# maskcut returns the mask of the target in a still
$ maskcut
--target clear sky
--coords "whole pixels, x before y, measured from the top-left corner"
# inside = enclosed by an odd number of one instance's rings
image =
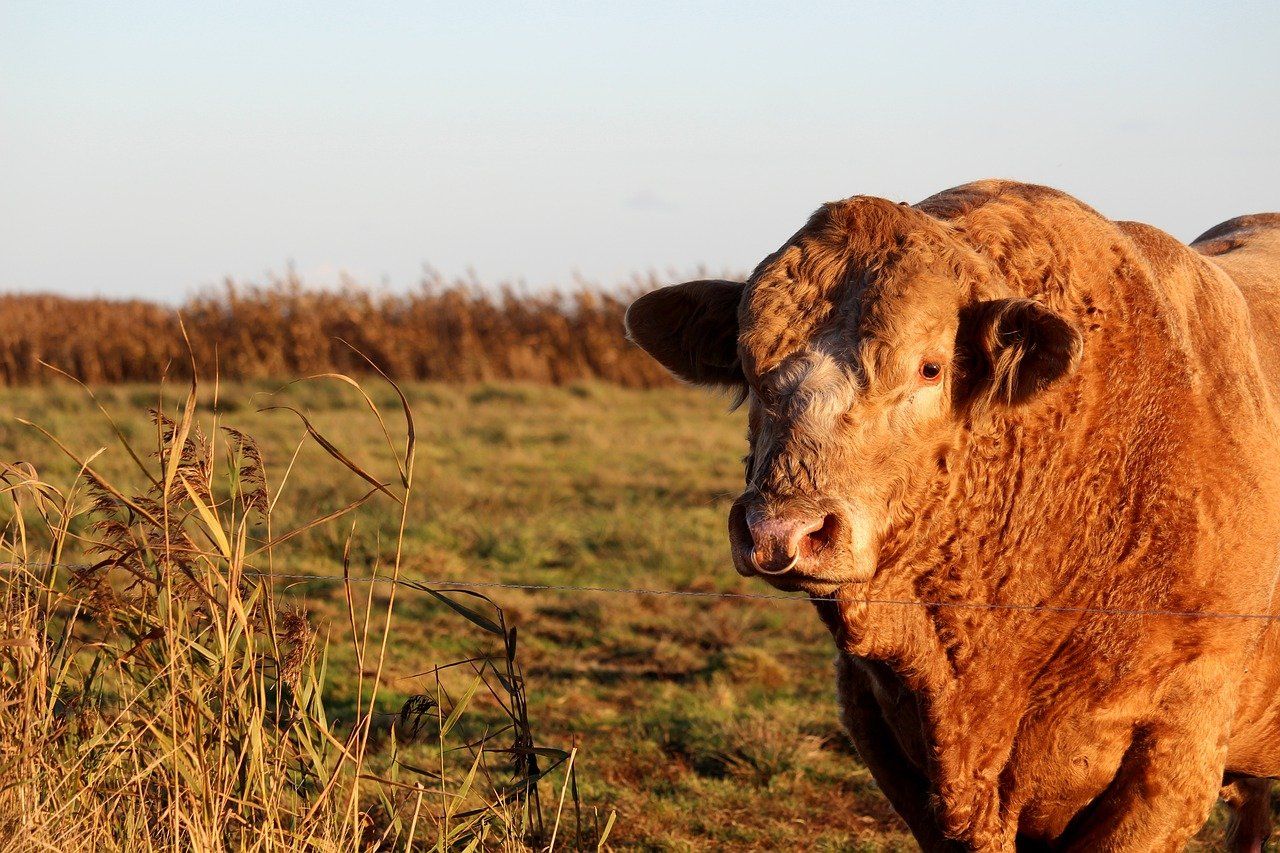
[[[568,284],[575,273],[608,286],[645,270],[748,269],[789,235],[820,202],[863,192],[912,201],[967,180],[998,175],[1045,183],[1071,191],[1112,217],[1143,219],[1185,239],[1232,215],[1280,207],[1280,4],[1009,3],[974,10],[958,4],[669,3],[615,4],[82,2],[0,0],[0,288],[176,298],[228,275],[254,281],[291,264],[316,283],[332,283],[340,270],[371,284],[410,287],[426,262],[448,276],[474,269],[481,279]]]

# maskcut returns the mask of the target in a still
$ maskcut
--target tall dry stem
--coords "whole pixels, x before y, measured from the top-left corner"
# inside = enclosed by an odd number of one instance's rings
[[[154,449],[130,447],[121,429],[113,433],[141,473],[137,485],[109,482],[96,466],[105,450],[80,454],[73,437],[45,436],[75,461],[78,473],[68,484],[50,484],[27,464],[0,463],[0,834],[16,849],[122,850],[181,849],[294,850],[525,848],[545,844],[538,784],[555,770],[576,790],[569,752],[534,744],[514,630],[488,597],[403,581],[402,544],[414,480],[415,432],[411,407],[397,387],[403,423],[393,430],[359,382],[342,374],[314,380],[343,382],[362,396],[389,442],[398,429],[407,437],[390,479],[365,470],[303,418],[305,434],[332,457],[336,472],[375,485],[363,499],[280,532],[270,518],[289,476],[273,477],[254,438],[203,411],[194,379],[176,406],[161,399],[152,413]],[[330,647],[273,574],[289,562],[288,543],[308,529],[344,523],[357,507],[382,499],[399,514],[385,605],[375,607],[374,583],[355,594],[356,577],[348,577],[345,596],[358,670],[354,721],[335,716]],[[436,666],[467,674],[456,698],[443,683],[397,708],[382,707],[388,646],[399,592],[429,596],[498,651]],[[410,742],[435,743],[439,770],[405,756]],[[469,718],[491,720],[497,711],[506,721],[476,737]],[[350,549],[339,558],[351,576]]]

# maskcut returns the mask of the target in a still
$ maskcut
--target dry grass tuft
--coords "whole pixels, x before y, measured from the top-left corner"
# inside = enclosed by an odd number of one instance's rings
[[[359,468],[318,432],[310,434],[349,474],[379,485],[346,510],[277,531],[271,510],[289,473],[270,478],[255,441],[245,433],[200,422],[195,382],[179,407],[153,411],[150,448],[135,447],[115,430],[137,470],[137,488],[109,481],[55,435],[44,434],[75,462],[79,475],[62,487],[43,481],[31,465],[0,465],[0,500],[7,504],[0,534],[0,793],[0,833],[13,849],[123,850],[182,849],[521,849],[587,841],[579,822],[572,752],[534,743],[515,634],[500,609],[484,596],[417,587],[447,607],[465,629],[490,637],[494,652],[434,667],[434,687],[392,710],[379,703],[398,586],[344,584],[359,678],[353,708],[337,714],[327,695],[328,648],[303,610],[288,603],[271,574],[288,558],[287,545],[300,531],[341,523],[357,506],[384,499],[399,516],[400,537],[413,484],[415,445],[412,413],[402,405],[407,444],[397,454],[394,476],[381,477]],[[359,567],[354,573],[400,577],[400,545],[390,566]],[[428,744],[430,761],[403,759],[399,743]],[[61,564],[72,552],[90,560],[72,569]],[[541,788],[555,786],[546,804]]]
[[[729,773],[762,786],[768,786],[778,779],[799,774],[806,763],[806,759],[820,749],[820,739],[803,732],[795,720],[778,718],[759,711],[753,711],[734,721],[727,734],[728,746],[724,758]]]

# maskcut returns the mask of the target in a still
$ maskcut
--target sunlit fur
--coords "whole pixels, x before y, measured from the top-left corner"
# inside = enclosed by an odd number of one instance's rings
[[[698,316],[737,349],[688,355],[689,337],[663,336],[657,298],[632,307],[646,334],[639,342],[664,364],[737,362],[741,369],[714,380],[746,389],[751,444],[744,500],[771,512],[835,512],[845,523],[813,578],[770,581],[810,592],[839,649],[838,682],[847,728],[881,787],[926,849],[1009,850],[1025,841],[1085,850],[1179,850],[1205,820],[1224,777],[1280,775],[1280,628],[1263,619],[1183,618],[1164,611],[1280,613],[1274,599],[1280,544],[1280,216],[1265,213],[1213,228],[1197,251],[1146,225],[1112,222],[1060,191],[990,180],[951,190],[911,207],[862,196],[824,206],[715,313]],[[918,364],[931,355],[945,364],[940,382],[921,382]],[[871,603],[904,600],[933,602],[928,607]]]

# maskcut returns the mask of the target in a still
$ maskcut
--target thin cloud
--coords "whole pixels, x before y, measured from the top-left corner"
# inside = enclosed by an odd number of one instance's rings
[[[626,208],[637,211],[662,212],[670,212],[678,209],[677,205],[663,198],[651,190],[646,189],[638,192],[628,198],[625,203]]]

